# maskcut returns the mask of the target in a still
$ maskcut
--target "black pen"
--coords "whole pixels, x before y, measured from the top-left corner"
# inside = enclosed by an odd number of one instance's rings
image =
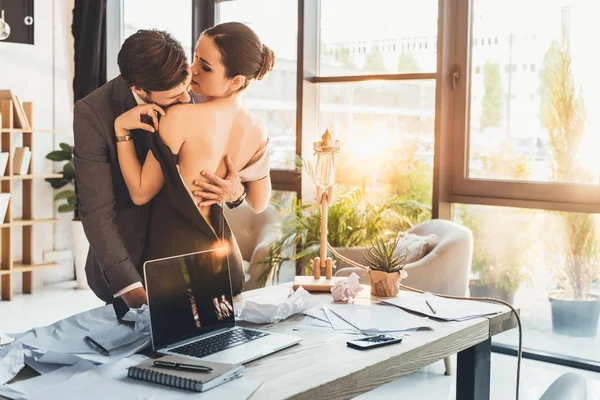
[[[177,363],[166,361],[156,360],[153,364],[154,366],[159,367],[174,369],[190,371],[195,372],[211,372],[213,369],[209,367],[197,365],[181,363]]]
[[[84,336],[84,341],[93,348],[100,353],[106,356],[110,356],[110,352],[105,348],[89,336]]]
[[[436,314],[436,311],[435,311],[427,300],[425,300],[425,302],[430,309],[433,314]]]

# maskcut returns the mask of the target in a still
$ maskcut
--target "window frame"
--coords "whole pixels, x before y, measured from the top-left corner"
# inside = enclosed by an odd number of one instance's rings
[[[456,72],[458,72],[458,79],[452,100],[456,106],[455,118],[452,125],[453,129],[448,132],[452,137],[453,149],[451,182],[447,196],[448,200],[453,203],[477,204],[574,212],[600,213],[600,186],[566,183],[498,180],[475,178],[469,178],[469,164],[470,134],[469,130],[470,114],[471,54],[471,39],[473,0],[457,0],[455,28],[454,36],[457,44],[455,51]]]

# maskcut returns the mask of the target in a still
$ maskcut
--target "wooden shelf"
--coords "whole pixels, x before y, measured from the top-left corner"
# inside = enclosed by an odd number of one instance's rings
[[[1,228],[3,228],[11,226],[30,226],[43,224],[47,224],[60,222],[60,219],[42,219],[24,220],[20,220],[16,219],[9,223],[4,223],[0,225]]]
[[[62,264],[54,263],[47,263],[29,264],[25,264],[21,262],[14,262],[12,270],[0,270],[0,275],[4,275],[12,273],[23,272],[30,272],[38,269],[58,267]]]
[[[5,133],[55,133],[59,133],[62,131],[51,129],[34,129],[28,130],[30,129],[10,128],[0,128],[0,132]]]
[[[32,152],[33,157],[40,157],[35,151],[35,133],[54,133],[60,131],[52,129],[22,129],[15,126],[33,126],[33,107],[31,102],[20,103],[11,91],[3,90],[4,96],[9,92],[10,100],[0,99],[0,112],[2,116],[2,126],[0,126],[0,152],[10,153],[9,161],[6,166],[6,176],[0,176],[0,191],[4,194],[9,194],[10,198],[4,219],[9,222],[3,223],[0,219],[0,295],[2,300],[11,300],[13,289],[13,273],[22,273],[22,292],[29,294],[33,292],[33,274],[36,269],[54,267],[60,265],[56,263],[47,263],[33,264],[35,250],[33,240],[33,233],[38,225],[58,223],[60,219],[34,219],[34,203],[41,201],[54,202],[51,197],[43,199],[35,197],[33,181],[37,179],[56,178],[61,178],[63,174],[57,174],[52,171],[29,173],[25,175],[18,175],[14,173],[13,164],[15,137],[12,133],[22,133],[22,147],[28,147]],[[19,239],[21,248],[20,257],[21,261],[14,261],[13,244]],[[27,171],[31,171],[32,159],[27,166]],[[15,196],[17,190],[21,192],[21,196]],[[20,210],[19,216],[15,214],[15,210]],[[21,204],[15,203],[17,197]],[[17,181],[22,184],[13,185]]]
[[[61,174],[29,174],[25,175],[18,175],[6,176],[0,177],[0,181],[15,180],[31,180],[36,179],[57,178],[61,178],[64,176]]]

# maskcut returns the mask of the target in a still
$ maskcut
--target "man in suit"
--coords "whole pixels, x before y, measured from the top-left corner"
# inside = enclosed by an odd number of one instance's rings
[[[125,40],[118,56],[120,75],[77,102],[74,109],[74,124],[76,181],[79,198],[79,212],[90,247],[86,265],[86,274],[90,287],[99,298],[114,305],[117,315],[122,315],[129,308],[137,308],[148,302],[143,284],[141,260],[146,239],[149,205],[137,206],[133,204],[119,167],[115,138],[114,120],[124,112],[136,113],[140,119],[147,116],[148,108],[145,104],[155,103],[164,109],[174,104],[191,102],[188,86],[191,80],[191,73],[184,50],[179,42],[166,32],[154,30],[141,30]],[[211,200],[233,204],[240,204],[244,188],[235,172],[215,183],[220,189]],[[149,150],[141,143],[135,142],[136,151],[142,163]]]

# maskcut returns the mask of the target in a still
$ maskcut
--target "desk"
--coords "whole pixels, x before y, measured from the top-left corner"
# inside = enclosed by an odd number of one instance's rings
[[[245,377],[265,382],[250,399],[344,399],[351,398],[380,386],[400,377],[457,353],[457,400],[478,400],[489,399],[490,387],[491,337],[495,335],[516,327],[516,319],[511,310],[488,318],[478,318],[461,322],[433,322],[433,330],[422,330],[404,338],[402,343],[365,351],[354,350],[346,346],[346,340],[356,336],[334,332],[302,332],[292,330],[304,316],[297,315],[277,324],[265,325],[239,324],[264,330],[301,336],[304,340],[299,344],[246,365]],[[269,287],[242,293],[236,300],[245,299],[264,294],[275,288]],[[355,304],[372,304],[378,299],[370,297],[368,288],[361,292]],[[27,366],[15,379],[25,379],[33,374]],[[329,293],[317,294],[324,303],[332,302],[332,297]],[[507,392],[512,392],[514,388],[507,388]]]

